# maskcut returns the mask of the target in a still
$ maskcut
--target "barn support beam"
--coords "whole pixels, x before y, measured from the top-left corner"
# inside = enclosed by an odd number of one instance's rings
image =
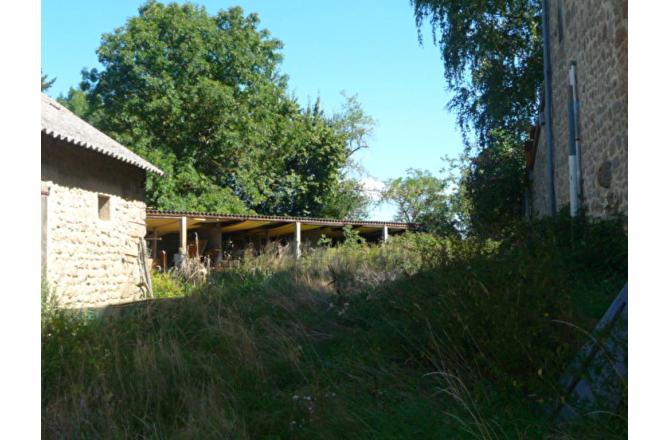
[[[382,236],[383,243],[387,243],[389,240],[389,230],[387,225],[383,225]]]
[[[295,250],[295,259],[299,259],[301,255],[301,222],[297,221],[295,224],[294,240]]]
[[[220,222],[214,226],[212,233],[213,238],[212,243],[212,247],[217,250],[215,259],[214,263],[217,265],[221,263],[222,259],[222,226]]]
[[[180,217],[179,238],[180,236],[179,245],[179,253],[183,256],[187,256],[187,217]]]
[[[151,252],[151,256],[154,261],[157,261],[158,255],[158,237],[157,230],[154,230],[152,234]]]

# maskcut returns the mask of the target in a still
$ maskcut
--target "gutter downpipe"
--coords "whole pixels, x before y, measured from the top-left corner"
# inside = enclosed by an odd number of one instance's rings
[[[569,188],[570,216],[573,218],[577,216],[578,208],[577,179],[577,158],[576,154],[575,111],[575,105],[572,92],[572,68],[569,72],[569,83],[568,106],[568,140],[569,154],[568,158],[569,176]]]
[[[553,142],[552,99],[552,71],[551,71],[549,13],[549,0],[542,0],[542,31],[544,50],[544,76],[545,98],[545,117],[547,153],[547,158],[546,162],[548,178],[547,187],[548,185],[548,214],[552,216],[556,215],[556,209],[554,177],[554,158]]]
[[[579,106],[577,95],[576,64],[572,60],[569,70],[569,167],[570,189],[571,217],[575,217],[580,209],[582,193],[581,170],[580,136],[578,124]]]

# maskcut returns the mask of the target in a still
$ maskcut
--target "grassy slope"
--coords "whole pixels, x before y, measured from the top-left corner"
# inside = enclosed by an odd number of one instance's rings
[[[574,426],[556,426],[544,418],[544,405],[559,397],[556,381],[584,339],[580,332],[554,322],[558,318],[590,329],[626,278],[626,240],[616,224],[589,226],[575,236],[563,222],[519,231],[507,244],[438,242],[427,236],[405,237],[382,249],[354,245],[312,253],[297,266],[267,257],[250,262],[236,274],[227,274],[183,297],[163,300],[96,318],[47,310],[43,324],[42,347],[43,431],[47,438],[363,438],[368,439],[443,438],[626,438],[625,413],[588,418]],[[160,289],[168,290],[170,280],[160,279]]]

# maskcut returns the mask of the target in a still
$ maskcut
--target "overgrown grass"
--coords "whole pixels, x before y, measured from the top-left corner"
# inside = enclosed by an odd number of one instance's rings
[[[338,248],[308,250],[300,263],[267,255],[246,261],[238,271],[217,275],[199,289],[186,288],[165,275],[153,280],[157,296],[170,297],[122,310],[111,309],[101,316],[46,308],[42,332],[42,425],[45,438],[272,438],[335,439],[346,438],[401,439],[406,438],[561,439],[626,438],[625,408],[559,426],[545,417],[545,406],[560,395],[557,380],[585,339],[580,332],[554,321],[559,319],[590,330],[626,279],[626,238],[619,223],[610,222],[573,227],[564,220],[522,226],[504,243],[444,240],[419,233],[395,238],[387,246],[370,246],[352,241]]]

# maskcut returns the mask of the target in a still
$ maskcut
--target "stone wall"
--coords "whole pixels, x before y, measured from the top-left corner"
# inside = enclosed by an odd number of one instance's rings
[[[98,306],[140,299],[143,293],[138,284],[141,280],[138,253],[138,243],[146,234],[144,191],[145,171],[110,157],[59,141],[42,134],[42,187],[48,186],[47,209],[46,277],[50,288],[54,290],[62,306],[69,307]],[[98,195],[108,196],[110,200],[110,220],[101,219],[98,212]]]
[[[627,2],[623,0],[550,0],[550,31],[553,95],[554,170],[557,209],[569,205],[568,131],[568,96],[569,92],[568,73],[572,61],[576,62],[577,90],[580,107],[579,119],[583,206],[589,216],[606,218],[618,211],[627,215],[628,160],[627,127],[628,115],[627,96]],[[544,128],[540,136],[533,174],[533,212],[539,216],[548,213],[547,194],[546,144]]]
[[[542,129],[538,138],[538,145],[536,151],[534,166],[530,171],[531,193],[530,216],[536,216],[538,217],[546,215],[549,211],[548,186],[548,172],[546,164],[546,143],[545,130]]]

